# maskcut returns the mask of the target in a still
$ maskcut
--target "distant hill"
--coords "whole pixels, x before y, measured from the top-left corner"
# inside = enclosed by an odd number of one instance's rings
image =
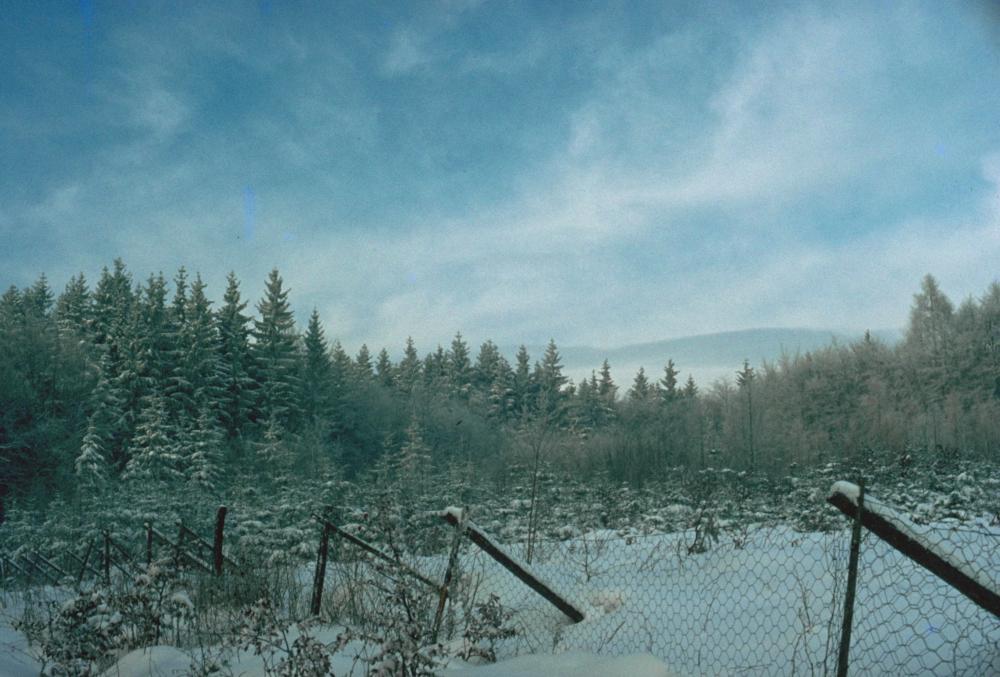
[[[605,349],[582,346],[559,346],[565,374],[576,381],[589,376],[591,371],[599,368],[604,359],[608,359],[616,382],[622,390],[627,388],[641,365],[652,380],[659,378],[668,359],[673,359],[684,380],[691,373],[700,387],[706,387],[720,377],[733,376],[747,358],[752,366],[757,367],[764,361],[775,361],[783,354],[793,355],[823,348],[834,343],[847,344],[861,338],[860,335],[824,330],[793,328],[764,328],[699,335]],[[901,332],[894,330],[871,331],[877,338],[891,344],[901,339]],[[541,359],[546,346],[527,346],[533,362]],[[508,348],[504,350],[512,359],[517,349]]]

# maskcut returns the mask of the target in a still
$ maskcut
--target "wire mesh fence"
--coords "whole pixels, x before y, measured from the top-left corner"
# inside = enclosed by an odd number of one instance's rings
[[[820,532],[801,532],[786,526],[725,527],[706,538],[695,530],[643,535],[597,530],[569,537],[500,543],[500,547],[582,613],[585,619],[576,623],[468,540],[462,542],[441,640],[460,642],[475,609],[491,598],[498,601],[507,633],[491,639],[491,652],[499,658],[528,653],[578,650],[615,655],[650,653],[661,658],[680,675],[836,675],[850,546],[850,524],[844,519],[838,528]],[[1000,675],[1000,619],[970,601],[963,594],[868,531],[862,540],[850,657],[850,674],[919,675]],[[928,527],[947,553],[997,590],[1000,531],[984,526],[980,529]],[[444,581],[448,559],[440,549],[414,547],[406,563],[435,581]],[[359,568],[368,558],[354,553],[336,563],[332,591],[347,589],[358,597]],[[377,618],[385,598],[369,597],[368,613]],[[429,540],[444,544],[448,530],[437,526]],[[408,535],[410,543],[422,542],[422,531]]]
[[[336,521],[343,530],[364,539],[385,556],[376,556],[340,536],[332,536],[319,615],[328,620],[378,630],[393,613],[425,628],[435,627],[434,638],[462,655],[501,659],[521,654],[578,650],[611,655],[651,653],[683,675],[836,675],[849,559],[851,521],[834,516],[814,531],[774,522],[754,522],[754,515],[694,516],[692,528],[666,531],[625,529],[549,529],[544,537],[516,533],[493,543],[584,615],[575,622],[468,538],[459,539],[456,558],[448,557],[457,531],[435,513],[400,522],[375,510],[371,515],[343,515]],[[863,531],[850,654],[850,674],[921,675],[1000,675],[1000,618],[870,531]],[[231,525],[236,534],[252,529],[241,541],[252,580],[212,581],[211,594],[222,599],[221,585],[243,586],[250,591],[228,596],[245,601],[262,591],[284,594],[276,604],[295,618],[311,612],[309,589],[322,523],[315,520],[286,527],[316,544],[298,548],[297,559],[269,564],[252,553],[273,551],[266,528],[258,528],[236,514]],[[988,590],[1000,591],[1000,525],[979,522],[916,524],[883,508],[883,512],[918,540]],[[105,574],[103,533],[94,532],[89,557],[85,540],[61,559],[47,552],[55,565],[99,579]],[[117,576],[114,561],[146,563],[146,532],[140,524],[111,531],[111,576]],[[155,561],[168,564],[177,558],[171,544],[156,543]],[[180,531],[166,532],[175,543]],[[207,519],[199,532],[210,533]]]

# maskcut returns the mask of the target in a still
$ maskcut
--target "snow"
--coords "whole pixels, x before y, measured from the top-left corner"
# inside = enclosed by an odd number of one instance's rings
[[[439,677],[672,677],[676,675],[660,660],[649,654],[642,654],[616,657],[600,656],[590,653],[573,651],[562,654],[554,655],[530,654],[485,666],[452,668],[439,671]]]
[[[898,511],[874,497],[866,493],[864,500],[866,510],[884,519],[909,538],[953,567],[983,587],[1000,594],[1000,568],[991,568],[990,563],[971,561],[962,555],[962,544],[971,540],[960,530],[939,525],[917,525]],[[841,494],[850,500],[852,504],[857,505],[860,490],[857,485],[844,481],[837,481],[831,488],[831,494]],[[1000,529],[981,526],[982,534],[1000,539]]]

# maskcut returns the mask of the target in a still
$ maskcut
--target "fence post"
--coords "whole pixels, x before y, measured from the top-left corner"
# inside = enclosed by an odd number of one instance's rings
[[[458,554],[463,534],[464,535],[467,510],[463,507],[456,525],[443,582],[439,594],[439,599],[434,621],[431,640],[432,644],[437,643],[450,586],[458,560]]]
[[[104,559],[103,563],[104,567],[104,573],[105,585],[110,586],[110,560],[111,556],[110,549],[110,537],[109,533],[106,529],[104,532]]]
[[[214,571],[216,576],[221,576],[223,571],[223,538],[225,521],[227,510],[227,506],[220,506],[218,509],[215,527],[213,549],[214,563]]]
[[[852,530],[849,560],[848,576],[842,625],[842,630],[837,665],[837,677],[846,677],[848,673],[849,655],[858,569],[862,522],[862,516],[864,505],[864,480],[862,476],[858,484],[859,489],[857,501],[857,510]]]
[[[316,565],[310,611],[313,616],[319,616],[327,565],[328,552],[329,546],[330,524],[324,520],[322,523],[322,531]]]
[[[147,569],[151,568],[152,562],[153,538],[153,533],[152,524],[148,522],[144,523],[146,534],[146,559]]]

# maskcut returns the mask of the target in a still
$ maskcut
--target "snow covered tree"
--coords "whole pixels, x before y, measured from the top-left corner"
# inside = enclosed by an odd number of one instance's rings
[[[223,434],[210,407],[204,407],[200,413],[193,429],[188,436],[189,450],[186,467],[186,478],[188,483],[200,490],[211,491],[215,489],[218,483],[220,468],[220,452],[223,442]]]
[[[180,468],[181,460],[175,440],[171,436],[171,431],[165,399],[160,393],[153,393],[145,398],[135,435],[131,457],[127,463],[123,477],[127,479],[151,479],[159,481],[172,481],[181,478]]]
[[[98,426],[96,417],[92,417],[88,423],[88,427],[83,439],[83,443],[74,464],[75,473],[81,488],[92,489],[102,487],[109,478],[109,468],[107,460],[107,442]]]

